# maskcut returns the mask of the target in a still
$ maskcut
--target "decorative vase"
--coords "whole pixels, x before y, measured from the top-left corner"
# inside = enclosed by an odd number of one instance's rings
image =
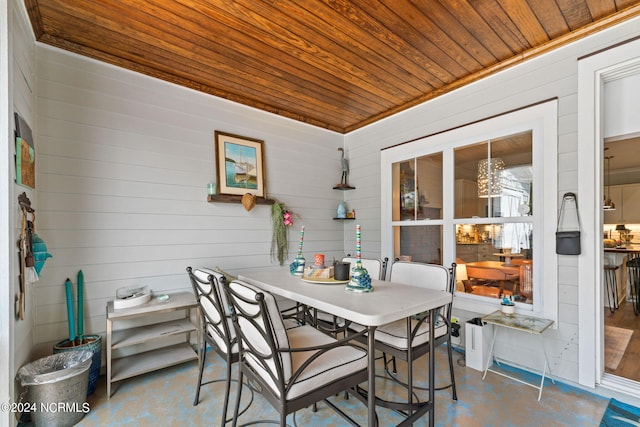
[[[102,335],[86,335],[82,338],[82,343],[66,339],[54,345],[53,350],[53,354],[70,351],[79,350],[87,350],[93,352],[92,362],[89,371],[89,375],[87,395],[88,396],[94,393],[96,388],[101,369]]]
[[[346,206],[344,202],[340,202],[338,206],[337,213],[337,218],[346,218]]]
[[[290,265],[290,272],[292,275],[301,276],[303,275],[306,261],[304,257],[298,255]]]

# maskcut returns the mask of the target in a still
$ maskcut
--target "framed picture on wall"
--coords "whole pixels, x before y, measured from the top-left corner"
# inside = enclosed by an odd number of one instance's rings
[[[30,188],[35,189],[35,153],[33,135],[30,127],[24,119],[24,118],[17,113],[14,113],[15,119],[15,140],[16,154],[15,158],[16,162],[16,183]]]
[[[216,165],[219,194],[240,195],[250,193],[260,197],[266,197],[264,157],[263,152],[263,141],[222,132],[215,131],[215,145]]]

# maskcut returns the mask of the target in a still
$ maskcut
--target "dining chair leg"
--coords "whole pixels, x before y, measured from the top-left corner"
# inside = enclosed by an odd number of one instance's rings
[[[455,380],[453,362],[453,352],[451,344],[451,339],[450,337],[447,343],[448,352],[449,366],[451,383],[452,391],[452,399],[457,401],[457,394]]]
[[[237,393],[232,423],[232,427],[236,427],[239,415],[239,409],[241,400],[243,385],[244,378],[243,377],[242,368],[239,369]],[[224,417],[223,419],[223,425],[225,422]]]
[[[227,414],[228,406],[230,391],[231,384],[232,366],[231,356],[232,355],[228,354],[226,364],[227,362],[226,373],[226,387],[224,401],[224,406],[222,416],[222,421],[221,425],[224,427],[229,420],[227,420]]]
[[[205,340],[201,340],[203,341],[201,352],[201,356],[199,366],[199,371],[198,380],[195,397],[194,399],[193,406],[197,406],[199,402],[199,396],[200,390],[202,386],[202,381],[203,373],[205,362],[207,345]]]
[[[407,366],[407,384],[408,396],[407,401],[409,404],[408,414],[410,417],[413,413],[413,359],[411,353],[411,345],[408,349]],[[430,383],[428,387],[433,387]],[[393,359],[395,363],[395,356]]]

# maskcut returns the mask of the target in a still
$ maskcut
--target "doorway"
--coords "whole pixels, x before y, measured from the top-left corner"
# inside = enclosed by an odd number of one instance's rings
[[[604,296],[603,300],[604,340],[604,359],[605,373],[640,383],[640,365],[636,362],[640,351],[640,317],[635,313],[640,313],[636,294],[626,262],[640,254],[640,137],[633,134],[605,138],[603,146],[603,192],[605,201],[603,215],[604,271],[603,284]],[[605,109],[603,116],[606,123],[610,113]],[[605,99],[609,88],[605,84]]]
[[[625,98],[638,97],[639,93],[627,89],[620,92],[618,98],[611,96],[613,91],[606,92],[605,87],[608,83],[631,77],[640,80],[640,40],[636,39],[579,59],[578,64],[578,139],[580,143],[578,173],[578,188],[583,238],[583,253],[577,260],[577,273],[582,286],[578,296],[579,338],[578,349],[578,375],[580,384],[589,387],[601,387],[640,399],[640,381],[634,380],[608,373],[605,367],[605,341],[604,242],[605,213],[603,209],[604,191],[604,150],[605,138],[632,134],[640,122],[640,111],[631,105],[636,101]],[[604,113],[609,112],[609,122],[605,122]],[[632,124],[623,131],[625,124]]]

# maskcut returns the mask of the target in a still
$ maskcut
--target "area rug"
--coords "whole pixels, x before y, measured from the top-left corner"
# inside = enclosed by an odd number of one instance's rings
[[[601,421],[600,426],[603,427],[617,427],[640,426],[640,408],[635,407],[613,399],[611,399]]]
[[[631,330],[609,326],[605,326],[605,368],[611,370],[616,370],[626,350],[634,330]]]

